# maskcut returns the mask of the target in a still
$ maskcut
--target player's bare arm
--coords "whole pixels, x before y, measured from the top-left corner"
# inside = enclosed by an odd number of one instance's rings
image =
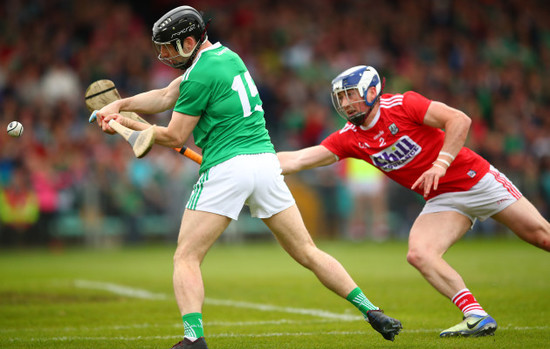
[[[182,76],[175,79],[165,88],[152,90],[135,95],[131,97],[119,100],[120,111],[132,111],[137,113],[152,114],[159,113],[173,108],[179,96],[179,87],[182,80]]]
[[[434,127],[440,128],[445,130],[445,139],[441,151],[448,153],[455,157],[464,145],[468,134],[471,123],[471,119],[463,112],[454,108],[450,107],[443,103],[434,101],[430,105],[426,113],[424,120],[424,124]]]
[[[132,111],[137,113],[152,114],[159,113],[172,108],[175,104],[179,95],[179,86],[183,77],[180,76],[172,81],[167,87],[148,91],[130,97],[117,100],[107,105],[98,111],[96,115],[99,126],[107,132],[103,126],[104,120],[106,116],[124,111]],[[127,127],[134,129],[136,129],[129,124],[121,123]]]
[[[156,126],[155,131],[155,143],[164,146],[172,148],[178,147],[185,144],[195,126],[198,123],[199,117],[188,115],[173,111],[172,118],[167,126]],[[108,124],[111,119],[130,129],[141,131],[150,127],[150,125],[139,122],[126,117],[118,113],[113,113],[101,118],[103,121],[101,125],[103,131],[111,134],[115,132]]]
[[[460,150],[464,145],[471,123],[471,119],[464,113],[443,103],[434,101],[429,106],[424,119],[424,124],[434,127],[443,129],[445,132],[445,138],[444,143],[437,158],[432,167],[422,174],[416,181],[411,188],[413,190],[417,187],[424,189],[424,197],[427,197],[432,189],[437,190],[439,179],[445,175],[446,171]]]
[[[118,111],[132,111],[137,113],[152,114],[159,113],[167,110],[173,108],[179,96],[179,86],[183,77],[180,76],[172,81],[167,87],[160,89],[156,89],[137,94],[131,97],[121,99],[112,103],[104,108],[108,111],[108,107],[112,105],[112,107],[118,109]]]
[[[281,166],[282,172],[284,174],[292,174],[300,171],[317,167],[329,165],[339,160],[337,157],[325,147],[321,145],[311,147],[302,149],[297,151],[281,152],[277,153]]]
[[[181,146],[181,145],[186,143],[193,130],[201,117],[196,116],[192,116],[174,111],[173,111],[171,120],[166,127],[161,126],[157,126],[155,130],[155,142],[156,144],[172,148]]]

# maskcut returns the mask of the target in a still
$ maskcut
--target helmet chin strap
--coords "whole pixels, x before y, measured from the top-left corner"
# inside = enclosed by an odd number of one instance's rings
[[[350,122],[356,126],[361,126],[364,122],[367,116],[370,112],[371,109],[372,111],[372,107],[371,107],[368,112],[360,112],[353,115],[347,118],[349,122]]]
[[[176,47],[178,52],[181,57],[187,58],[191,56],[196,50],[199,45],[199,44],[198,40],[192,51],[188,53],[189,54],[184,53],[183,47],[181,42],[182,41],[178,39],[176,42]]]
[[[179,69],[186,70],[190,67],[193,62],[198,51],[202,43],[202,42],[197,41],[196,45],[195,46],[191,52],[187,54],[184,53],[183,48],[181,44],[181,40],[177,40],[176,45],[177,50],[180,56],[184,58],[187,58],[185,62],[178,64],[177,68]]]
[[[385,78],[382,78],[382,82],[380,91],[371,103],[369,103],[368,104],[366,92],[364,97],[365,101],[365,104],[370,108],[366,111],[357,113],[349,117],[348,120],[350,122],[356,126],[361,126],[365,121],[368,116],[372,111],[374,107],[380,98],[382,93],[385,86]]]
[[[181,66],[178,66],[179,69],[186,70],[191,66],[198,52],[201,45],[208,39],[207,30],[210,23],[211,19],[209,19],[206,24],[203,32],[200,39],[197,42],[193,50],[189,54],[185,54],[180,40],[177,41],[177,50],[181,57],[188,58]]]

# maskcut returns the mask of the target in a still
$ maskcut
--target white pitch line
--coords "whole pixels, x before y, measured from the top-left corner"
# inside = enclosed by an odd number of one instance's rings
[[[120,336],[107,337],[103,336],[96,337],[90,336],[71,336],[49,337],[33,338],[35,337],[17,337],[8,339],[11,342],[64,342],[84,340],[91,341],[105,341],[122,340],[126,341],[149,340],[158,340],[181,339],[181,335],[168,335],[166,336],[138,336],[134,337]],[[365,334],[371,331],[331,331],[327,332],[323,331],[309,332],[281,332],[259,333],[246,334],[240,333],[228,333],[208,334],[208,338],[215,338],[252,337],[256,338],[261,337],[276,337],[315,336],[338,335],[356,335]],[[549,330],[550,326],[521,327],[517,326],[498,328],[498,332],[512,330],[512,331],[537,330]],[[404,329],[401,333],[433,333],[437,334],[441,329],[416,329],[410,330]]]
[[[280,312],[297,314],[313,316],[322,318],[335,319],[343,321],[356,321],[363,318],[357,315],[340,314],[329,312],[324,310],[276,306],[276,305],[253,303],[249,302],[207,298],[205,300],[205,304],[250,309],[269,312]],[[135,298],[154,300],[164,300],[169,299],[168,295],[161,293],[154,293],[146,290],[134,288],[112,283],[84,280],[75,280],[75,286],[80,288],[101,290],[110,292],[119,295]]]
[[[324,324],[328,323],[341,322],[337,319],[323,319],[307,320],[301,319],[297,320],[285,319],[279,319],[277,320],[251,321],[208,321],[207,323],[208,327],[219,326],[234,327],[241,326],[239,327],[252,326],[277,325],[300,324],[300,325],[309,324]],[[179,323],[177,327],[182,327]]]
[[[179,329],[183,328],[181,323],[175,323],[171,325],[145,324],[120,325],[104,326],[87,326],[55,328],[40,327],[40,332],[54,332],[59,333],[91,331],[109,331],[116,330],[116,331],[132,329],[148,329],[148,328],[163,329],[172,328]],[[306,320],[302,319],[298,320],[284,319],[280,319],[276,320],[252,321],[208,321],[207,324],[210,329],[217,326],[232,327],[247,327],[271,325],[280,325],[297,324],[301,325],[312,324],[337,323],[341,320],[321,319],[314,319]],[[21,332],[36,332],[37,328],[32,327],[28,328],[0,328],[0,333]]]
[[[50,341],[59,342],[64,342],[81,340],[94,341],[98,341],[121,340],[125,341],[148,340],[182,339],[182,335],[169,335],[167,336],[139,336],[135,337],[117,336],[110,337],[102,336],[97,337],[85,336],[66,336],[43,338],[17,338],[19,337],[9,339],[10,342],[46,342]],[[294,336],[314,336],[337,335],[364,334],[368,331],[336,331],[326,332],[320,331],[318,332],[283,332],[250,334],[232,333],[225,333],[208,335],[209,338],[218,338],[249,337],[271,337]]]
[[[318,309],[311,309],[288,307],[284,307],[266,304],[262,304],[240,301],[224,300],[208,298],[205,298],[205,304],[226,306],[251,309],[269,312],[280,312],[307,315],[323,318],[334,319],[345,321],[356,321],[362,319],[362,317],[356,315],[340,314],[330,312]]]
[[[153,293],[146,290],[134,288],[129,287],[112,283],[104,282],[100,282],[85,280],[75,280],[75,286],[80,288],[89,289],[94,289],[98,290],[107,291],[119,295],[135,298],[145,299],[152,300],[164,300],[168,299],[167,295],[160,293]]]
[[[289,307],[285,307],[240,301],[225,300],[209,298],[205,298],[205,304],[225,306],[250,309],[269,312],[280,312],[307,315],[318,317],[325,319],[345,321],[353,321],[362,320],[362,316],[358,316],[343,314],[339,314],[317,309],[309,309]],[[161,293],[154,293],[146,290],[134,288],[112,283],[83,280],[76,280],[75,285],[80,288],[102,290],[124,296],[143,299],[156,300],[162,300],[171,299],[168,295]],[[544,326],[522,327],[508,325],[510,326],[499,326],[498,331],[516,330],[518,331],[529,330],[549,330],[550,326]],[[402,332],[421,333],[438,332],[442,329],[413,329],[409,330],[405,329]],[[291,336],[296,334],[290,333],[272,334],[268,333],[266,334],[256,334],[253,336],[261,336],[286,335]],[[214,334],[213,336],[232,336],[232,334]],[[258,324],[262,322],[250,322],[250,325]],[[241,325],[246,325],[246,323],[237,323]],[[332,334],[338,334],[341,332],[335,332]],[[303,336],[308,334],[299,334]],[[310,333],[313,335],[318,333]],[[244,336],[240,333],[239,336]]]

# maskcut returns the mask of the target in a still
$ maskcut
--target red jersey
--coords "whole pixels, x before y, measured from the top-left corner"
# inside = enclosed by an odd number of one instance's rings
[[[341,159],[349,157],[362,159],[375,166],[396,182],[410,189],[416,180],[427,170],[432,167],[432,163],[436,160],[443,145],[445,134],[442,130],[423,124],[423,120],[431,101],[418,93],[410,91],[403,94],[382,94],[380,101],[380,109],[371,124],[366,128],[362,126],[358,127],[348,122],[343,128],[327,137],[321,144]],[[438,190],[432,190],[426,200],[443,193],[469,190],[474,185],[489,171],[490,163],[468,148],[463,147],[460,151],[443,177],[439,179]],[[417,187],[416,192],[423,196],[423,190]]]

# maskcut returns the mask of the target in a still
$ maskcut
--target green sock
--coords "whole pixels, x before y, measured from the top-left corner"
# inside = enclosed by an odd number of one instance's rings
[[[354,305],[360,310],[363,315],[366,320],[367,318],[367,312],[370,310],[378,310],[379,308],[375,306],[368,300],[359,287],[357,287],[345,298]]]
[[[184,326],[184,336],[190,339],[196,339],[204,336],[204,333],[202,319],[202,313],[190,313],[183,316],[182,318]]]

